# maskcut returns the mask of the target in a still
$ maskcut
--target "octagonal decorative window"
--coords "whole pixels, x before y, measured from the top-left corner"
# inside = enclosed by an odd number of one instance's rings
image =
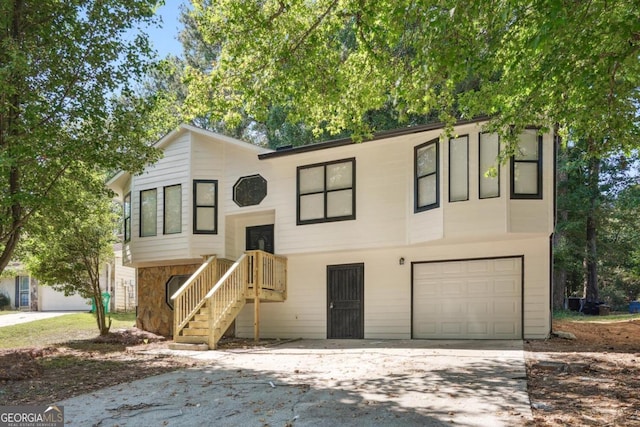
[[[267,182],[261,175],[257,174],[255,175],[247,176],[239,178],[233,187],[233,199],[236,204],[241,207],[252,206],[260,204],[267,194]]]

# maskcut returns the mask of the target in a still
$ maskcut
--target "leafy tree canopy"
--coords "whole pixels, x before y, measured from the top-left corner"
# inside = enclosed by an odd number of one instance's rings
[[[126,169],[135,172],[157,157],[157,153],[147,145],[149,122],[145,119],[154,102],[133,97],[128,87],[149,70],[151,52],[146,36],[130,37],[130,30],[153,22],[157,0],[0,0],[0,273],[9,262],[23,232],[36,212],[57,212],[56,188],[63,176],[81,183],[84,175],[68,176],[67,172],[81,166],[106,170]]]
[[[273,103],[289,110],[291,122],[302,120],[321,131],[321,125],[335,134],[347,128],[357,137],[374,131],[365,119],[367,113],[392,104],[400,118],[409,114],[426,115],[435,110],[445,122],[487,114],[492,117],[491,128],[505,134],[527,125],[557,124],[571,131],[573,139],[590,138],[599,142],[597,152],[610,152],[638,145],[640,86],[640,9],[634,1],[503,0],[483,2],[390,0],[367,2],[344,0],[239,2],[231,0],[194,0],[193,14],[206,42],[219,47],[219,54],[209,70],[192,68],[188,71],[189,93],[187,105],[190,115],[212,114],[230,123],[238,122],[244,113],[265,120]]]

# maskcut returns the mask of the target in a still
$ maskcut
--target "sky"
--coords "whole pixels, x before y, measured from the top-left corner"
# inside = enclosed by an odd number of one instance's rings
[[[158,8],[157,12],[162,18],[161,28],[149,28],[147,31],[155,49],[158,53],[159,57],[163,58],[170,54],[178,56],[182,55],[182,47],[180,43],[177,39],[178,32],[182,25],[179,21],[180,9],[180,5],[190,5],[189,0],[165,0],[165,4]]]

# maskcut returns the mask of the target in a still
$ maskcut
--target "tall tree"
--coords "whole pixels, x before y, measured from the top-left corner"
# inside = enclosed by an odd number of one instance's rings
[[[503,0],[476,2],[457,0],[447,1],[383,0],[372,2],[345,0],[236,2],[225,0],[194,0],[193,15],[206,41],[220,47],[220,53],[207,74],[190,68],[187,108],[194,115],[204,112],[232,123],[241,111],[259,119],[266,117],[272,104],[287,107],[291,121],[303,121],[320,133],[323,128],[335,134],[348,128],[357,139],[373,129],[365,119],[367,113],[391,104],[401,117],[408,113],[423,115],[437,109],[440,119],[451,124],[456,117],[474,117],[486,113],[492,118],[486,129],[499,132],[507,142],[513,142],[519,130],[528,125],[558,126],[565,139],[590,141],[588,155],[594,168],[605,155],[639,146],[640,137],[640,60],[640,9],[633,0],[576,2],[568,0]],[[597,301],[597,271],[594,263],[589,264],[587,300]],[[588,248],[593,257],[597,254],[595,229],[590,225]],[[597,223],[597,205],[590,200],[592,223]],[[509,143],[502,156],[511,155],[516,147]],[[353,38],[340,37],[346,32]]]
[[[91,298],[95,301],[97,325],[101,336],[109,333],[110,323],[106,320],[100,285],[100,276],[106,263],[113,258],[113,246],[120,218],[106,192],[103,176],[94,172],[89,168],[82,167],[67,170],[60,179],[54,191],[57,199],[57,209],[53,212],[39,212],[34,214],[29,234],[23,245],[27,267],[32,275],[38,278],[41,284],[50,286],[66,295],[78,294],[85,298]],[[84,175],[82,180],[77,179],[77,174]]]
[[[57,209],[56,189],[66,172],[82,165],[107,169],[141,170],[144,165],[157,157],[156,151],[146,144],[148,130],[145,116],[153,105],[131,96],[128,86],[145,73],[150,63],[150,49],[145,36],[130,38],[128,30],[152,23],[157,0],[0,0],[0,272],[6,267],[26,227],[37,212],[51,212]],[[83,173],[72,178],[82,185]]]

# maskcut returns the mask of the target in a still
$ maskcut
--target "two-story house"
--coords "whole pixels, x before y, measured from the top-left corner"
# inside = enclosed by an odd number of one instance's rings
[[[383,133],[359,144],[347,139],[273,151],[184,124],[156,144],[165,156],[138,176],[121,171],[107,184],[120,195],[124,205],[125,238],[124,251],[125,263],[138,268],[138,326],[153,332],[174,336],[175,341],[208,343],[211,348],[230,324],[238,337],[251,337],[258,326],[262,337],[282,338],[513,339],[546,337],[550,330],[551,237],[554,225],[554,136],[527,129],[519,138],[519,152],[508,161],[499,165],[500,137],[483,132],[481,121],[458,122],[451,137],[444,136],[442,125],[429,125]],[[216,327],[212,322],[215,316],[228,318]]]

